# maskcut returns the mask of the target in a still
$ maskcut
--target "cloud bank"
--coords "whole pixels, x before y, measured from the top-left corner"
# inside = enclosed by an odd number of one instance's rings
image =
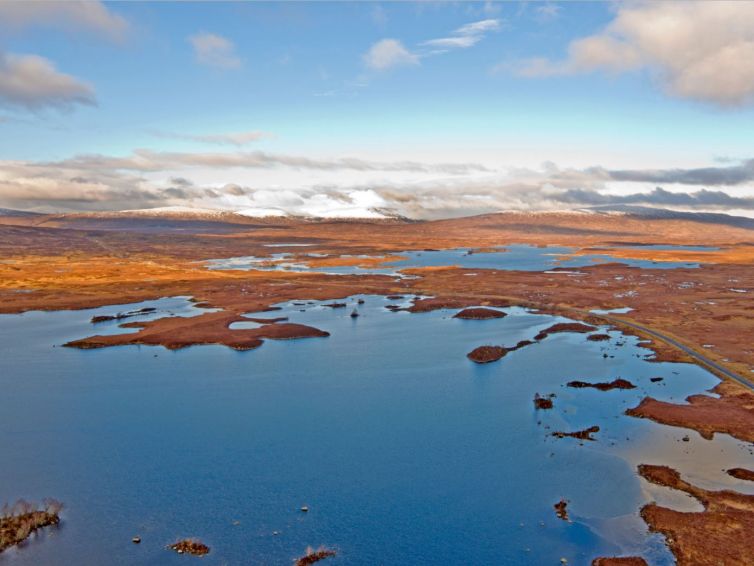
[[[249,152],[222,152],[208,153],[162,152],[145,149],[139,149],[124,157],[117,157],[94,154],[77,156],[61,161],[43,164],[47,166],[62,169],[74,169],[92,171],[122,171],[151,172],[199,167],[223,169],[228,168],[262,168],[285,167],[298,169],[371,171],[437,173],[455,175],[477,172],[490,171],[482,165],[473,163],[423,163],[411,161],[398,161],[386,162],[347,157],[324,159],[282,154],[273,154],[259,151]]]
[[[376,216],[386,212],[414,218],[441,218],[509,210],[558,210],[607,205],[641,205],[698,211],[754,211],[754,158],[721,167],[647,170],[614,170],[597,166],[583,169],[561,168],[550,162],[537,169],[516,169],[498,170],[476,163],[425,163],[413,161],[378,161],[349,157],[320,158],[259,152],[185,153],[141,149],[124,156],[81,155],[54,162],[0,161],[0,203],[1,207],[35,210],[112,210],[169,206],[190,206],[245,211],[251,214],[290,214],[332,217],[353,216]],[[273,177],[261,175],[259,171],[274,171]],[[225,179],[209,183],[198,179]]]

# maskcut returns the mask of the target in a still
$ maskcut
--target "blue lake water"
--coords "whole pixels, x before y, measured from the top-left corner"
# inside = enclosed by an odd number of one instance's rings
[[[614,257],[607,253],[592,254],[568,257],[561,257],[575,252],[573,248],[557,246],[540,247],[519,244],[506,246],[499,251],[477,252],[467,248],[445,250],[405,251],[397,254],[406,259],[386,262],[379,268],[352,266],[322,267],[311,267],[307,265],[305,257],[298,257],[295,262],[292,252],[274,254],[267,258],[253,256],[213,259],[206,262],[207,267],[211,269],[271,270],[310,271],[331,274],[381,274],[395,276],[402,270],[421,267],[452,266],[470,269],[488,269],[530,271],[544,271],[556,268],[577,268],[601,263],[616,262],[633,267],[653,269],[698,268],[700,264],[693,262],[659,261]]]
[[[642,481],[634,474],[637,463],[671,464],[702,486],[747,488],[720,470],[736,465],[752,466],[747,446],[724,435],[707,442],[695,433],[621,415],[647,394],[677,401],[714,385],[718,380],[698,366],[648,362],[636,339],[611,330],[610,343],[587,342],[582,334],[558,334],[510,354],[498,363],[475,365],[465,354],[480,344],[512,345],[563,319],[510,307],[507,318],[484,321],[459,320],[448,310],[419,314],[388,311],[385,297],[365,296],[356,319],[345,309],[287,303],[275,315],[330,331],[331,337],[266,343],[256,351],[238,352],[216,345],[177,350],[132,346],[86,351],[59,347],[63,342],[97,333],[121,331],[114,322],[91,326],[90,317],[154,305],[159,311],[141,319],[201,313],[185,297],[73,312],[34,312],[0,317],[0,502],[53,496],[65,502],[62,527],[4,554],[0,562],[12,564],[185,564],[194,560],[163,549],[179,538],[196,535],[213,549],[201,564],[290,564],[309,545],[334,547],[339,555],[322,564],[558,564],[562,556],[572,565],[588,564],[597,555],[640,553],[659,566],[673,562],[659,535],[649,535],[636,512],[652,498],[680,508],[694,508],[692,500]],[[619,376],[638,384],[637,390],[604,392],[564,388],[569,379],[611,380]],[[599,424],[596,443],[550,437],[551,431],[580,429]],[[536,393],[556,393],[554,410],[536,412],[531,401]],[[562,497],[569,499],[570,524],[556,518],[552,505]],[[129,542],[134,534],[142,537],[140,546]]]

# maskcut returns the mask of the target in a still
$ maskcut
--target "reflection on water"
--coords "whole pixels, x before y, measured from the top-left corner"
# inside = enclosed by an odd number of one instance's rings
[[[718,471],[751,457],[746,448],[726,437],[680,443],[685,431],[622,415],[645,395],[675,401],[714,385],[717,380],[699,366],[646,362],[649,352],[637,346],[637,339],[610,330],[610,342],[590,342],[579,334],[557,334],[491,364],[475,365],[464,355],[479,344],[512,345],[563,319],[509,307],[507,318],[483,321],[453,319],[454,310],[425,313],[389,312],[385,297],[365,296],[346,299],[350,306],[362,297],[358,319],[349,317],[351,309],[330,309],[302,297],[274,314],[331,332],[328,340],[268,341],[256,351],[238,352],[216,345],[177,350],[132,346],[86,351],[58,347],[64,342],[92,334],[91,315],[145,307],[187,315],[202,312],[181,298],[84,311],[0,315],[0,364],[0,501],[53,496],[65,502],[64,527],[8,554],[16,564],[183,564],[186,559],[163,549],[179,537],[198,536],[212,547],[207,564],[288,564],[308,546],[328,545],[339,549],[331,564],[558,564],[562,556],[571,564],[587,564],[597,555],[640,552],[655,564],[673,563],[659,536],[649,536],[636,511],[653,495],[635,473],[636,462],[667,463],[706,486],[730,483]],[[563,387],[570,379],[601,380],[630,379],[638,389],[603,392]],[[579,429],[599,424],[596,443],[550,437],[551,431]],[[557,394],[552,411],[534,411],[532,400],[536,392]],[[552,505],[562,497],[568,499],[572,524],[556,519]],[[134,534],[142,537],[140,546],[129,542]],[[713,467],[699,461],[715,455]]]
[[[626,314],[634,310],[633,308],[629,307],[619,307],[621,308],[607,309],[595,309],[589,311],[595,314],[601,315],[616,314]]]
[[[405,251],[398,254],[406,259],[382,263],[382,267],[338,266],[312,267],[299,257],[299,261],[289,261],[294,257],[292,253],[279,253],[266,257],[246,256],[208,260],[205,264],[209,269],[218,269],[310,271],[331,274],[379,274],[399,276],[401,270],[423,267],[444,266],[454,266],[470,269],[488,269],[530,271],[546,271],[555,268],[572,268],[583,267],[600,263],[617,262],[633,267],[647,268],[651,269],[698,268],[700,264],[692,262],[658,261],[614,257],[606,253],[572,256],[573,248],[556,246],[540,247],[528,245],[510,245],[499,251],[476,252],[469,248],[445,250]],[[341,257],[361,257],[366,258],[371,256],[346,256]],[[322,257],[317,254],[306,254],[315,257]]]

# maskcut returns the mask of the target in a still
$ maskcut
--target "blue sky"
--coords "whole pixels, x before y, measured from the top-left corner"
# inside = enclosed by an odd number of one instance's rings
[[[409,192],[415,201],[407,212],[422,216],[422,200],[441,192],[445,203],[425,215],[474,213],[500,208],[552,207],[550,188],[622,195],[654,191],[656,176],[620,184],[608,173],[612,170],[663,171],[747,167],[752,148],[754,75],[745,59],[754,36],[754,12],[721,4],[711,18],[704,4],[679,11],[669,4],[557,3],[368,3],[158,3],[2,4],[0,12],[0,205],[35,209],[118,208],[128,206],[187,205],[326,214],[329,206],[362,213],[363,205],[341,206],[358,191],[377,191],[355,199],[388,209],[395,204],[385,195]],[[82,154],[126,158],[139,149],[182,156],[141,167],[76,162],[75,172],[69,160]],[[742,200],[753,196],[751,179],[725,184],[667,182],[666,189],[679,192],[717,191]],[[266,166],[202,166],[204,153],[234,156],[253,152],[286,157]],[[20,67],[21,57],[38,56],[54,67],[51,75]],[[230,184],[243,188],[234,198],[198,197],[202,189],[219,189]],[[160,195],[176,177],[187,181],[182,199]],[[471,164],[469,173],[449,175],[432,164]],[[224,135],[253,133],[245,144],[220,143]],[[292,164],[290,157],[329,161],[326,167]],[[656,21],[669,22],[667,28],[660,43],[651,33]],[[698,29],[713,38],[703,51],[692,36]],[[367,168],[342,167],[344,157],[371,163]],[[90,186],[75,185],[84,171],[98,179]],[[735,210],[747,208],[745,200],[724,205]],[[427,166],[400,168],[395,164],[404,161]],[[73,82],[59,89],[59,74]],[[462,200],[470,195],[474,203],[465,209]],[[676,59],[674,51],[694,54]],[[595,166],[607,174],[589,174]]]

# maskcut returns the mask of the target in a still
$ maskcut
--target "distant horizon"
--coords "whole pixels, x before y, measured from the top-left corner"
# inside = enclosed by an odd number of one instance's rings
[[[233,215],[247,218],[272,219],[290,219],[334,221],[341,220],[366,221],[391,221],[402,220],[410,222],[427,222],[447,220],[459,220],[492,215],[518,214],[525,215],[550,214],[615,214],[636,215],[650,217],[660,217],[669,214],[675,216],[724,216],[733,219],[754,219],[754,213],[750,216],[746,214],[734,214],[729,212],[663,208],[648,206],[614,205],[601,205],[590,207],[551,209],[505,209],[476,213],[460,213],[450,216],[426,218],[415,218],[377,211],[373,214],[365,216],[347,216],[343,215],[323,216],[284,213],[280,211],[272,214],[260,213],[254,209],[247,210],[239,209],[209,208],[178,205],[136,209],[104,210],[52,210],[46,211],[14,209],[0,207],[0,216],[12,215],[53,215],[57,216],[76,215],[100,216],[105,217],[113,215],[137,216],[141,215],[154,217],[160,215],[175,218],[181,215],[211,216],[216,215]]]

